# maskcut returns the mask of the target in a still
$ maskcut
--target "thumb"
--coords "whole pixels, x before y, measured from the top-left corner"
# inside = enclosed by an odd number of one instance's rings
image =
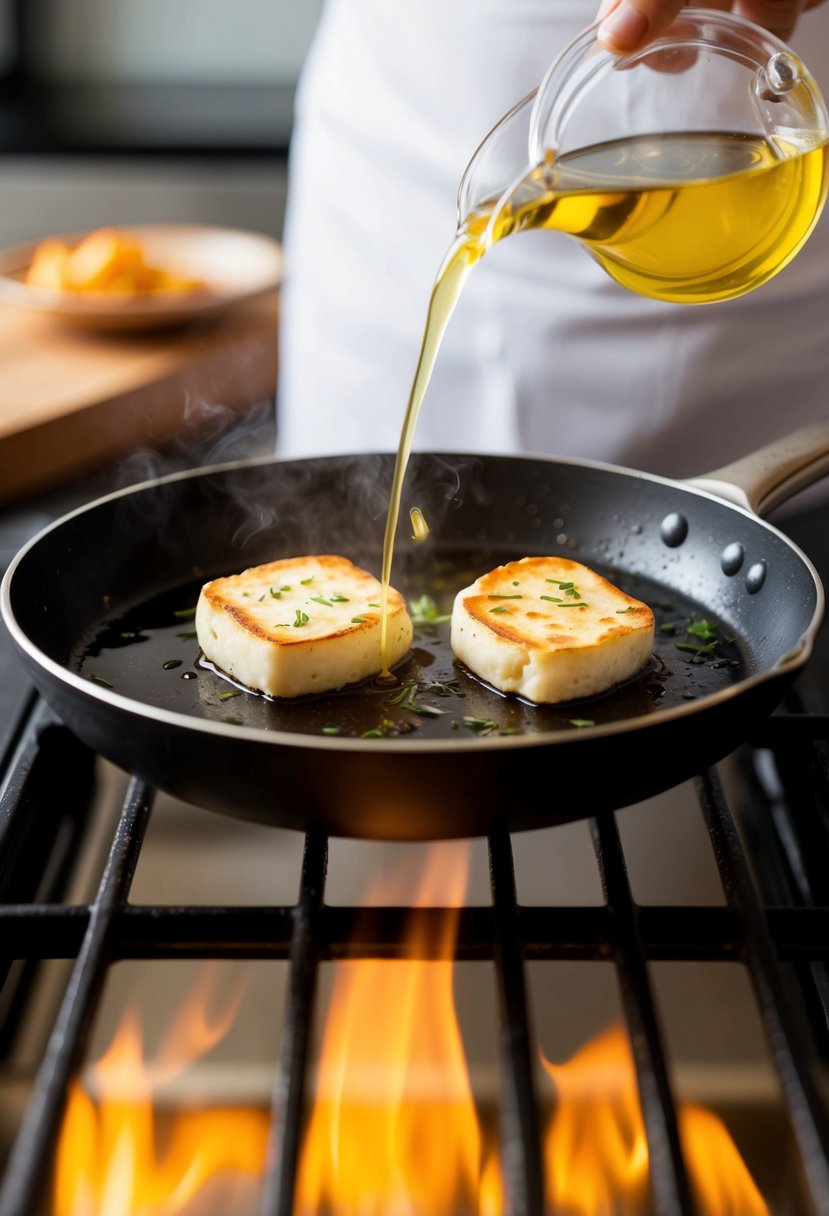
[[[683,6],[683,0],[603,0],[597,15],[597,38],[601,44],[614,53],[630,52],[659,35],[669,26]]]
[[[683,6],[683,0],[602,0],[597,16],[597,37],[599,42],[613,53],[631,52],[661,34],[671,23]],[[742,16],[765,28],[785,40],[791,35],[803,10],[816,6],[821,0],[709,0],[706,7],[724,10],[734,9]]]

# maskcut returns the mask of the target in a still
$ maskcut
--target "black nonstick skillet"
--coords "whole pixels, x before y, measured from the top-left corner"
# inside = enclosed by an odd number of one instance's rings
[[[404,508],[419,506],[432,528],[427,542],[417,545],[401,529],[392,580],[408,599],[416,622],[414,646],[391,688],[372,683],[329,696],[279,703],[239,689],[201,663],[191,616],[202,581],[277,558],[310,553],[340,553],[378,574],[393,454],[236,462],[154,480],[100,499],[50,525],[17,554],[2,583],[2,617],[37,688],[74,732],[104,757],[184,800],[231,815],[303,830],[316,822],[335,835],[396,839],[433,839],[484,834],[497,818],[513,831],[563,822],[632,803],[669,788],[731,752],[774,707],[809,657],[825,604],[820,580],[806,556],[762,516],[829,470],[829,420],[824,420],[701,480],[677,482],[610,465],[536,457],[423,453],[413,455],[405,481]],[[496,564],[531,554],[562,554],[591,566],[654,608],[658,628],[653,660],[640,676],[601,698],[552,707],[532,706],[489,689],[453,661],[446,619],[455,592]]]

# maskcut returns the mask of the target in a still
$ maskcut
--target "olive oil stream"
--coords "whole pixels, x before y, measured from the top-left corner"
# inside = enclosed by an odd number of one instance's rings
[[[471,269],[492,245],[511,234],[528,229],[551,229],[580,239],[611,277],[637,294],[675,303],[699,304],[730,299],[759,287],[787,264],[805,242],[820,215],[827,194],[827,144],[800,152],[749,134],[695,133],[682,135],[639,136],[599,145],[548,160],[531,170],[503,199],[493,199],[468,216],[440,267],[429,302],[423,339],[402,427],[391,488],[382,557],[381,640],[382,677],[389,678],[387,602],[403,485],[418,418],[444,333]]]

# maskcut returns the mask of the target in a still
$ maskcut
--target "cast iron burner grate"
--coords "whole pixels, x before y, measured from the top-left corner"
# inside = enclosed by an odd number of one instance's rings
[[[496,828],[488,839],[493,904],[460,910],[456,958],[493,961],[497,982],[499,1021],[501,1158],[506,1190],[514,1216],[538,1216],[544,1209],[540,1131],[532,1064],[535,1051],[525,985],[525,964],[531,960],[613,960],[635,1063],[649,1151],[653,1211],[659,1216],[684,1216],[695,1211],[679,1144],[676,1113],[647,965],[656,960],[740,961],[749,972],[802,1170],[805,1198],[817,1216],[829,1215],[829,1113],[817,1079],[829,1052],[829,716],[809,710],[801,685],[740,754],[753,809],[740,834],[717,771],[702,771],[694,781],[726,896],[724,906],[638,906],[633,898],[614,814],[592,820],[591,831],[605,899],[598,907],[525,907],[518,904],[510,837]],[[130,890],[155,792],[135,777],[129,783],[96,897],[88,906],[58,904],[85,833],[95,757],[33,695],[19,692],[16,722],[6,729],[7,757],[0,789],[0,908],[5,996],[0,1053],[8,1051],[10,1031],[26,1004],[28,973],[40,958],[75,960],[68,985],[6,1168],[0,1196],[0,1216],[35,1216],[61,1122],[68,1087],[79,1066],[109,964],[122,959],[283,959],[291,964],[278,1079],[273,1096],[271,1167],[262,1192],[262,1216],[291,1216],[310,1048],[309,1038],[319,965],[326,959],[398,956],[413,915],[433,941],[447,909],[384,908],[375,914],[323,903],[329,841],[313,831],[306,838],[298,901],[292,906],[229,907],[133,906]]]

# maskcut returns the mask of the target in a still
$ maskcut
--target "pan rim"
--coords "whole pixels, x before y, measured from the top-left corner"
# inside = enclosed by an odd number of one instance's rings
[[[768,668],[683,705],[609,723],[517,735],[473,735],[446,740],[390,737],[379,739],[314,735],[230,724],[146,704],[111,689],[103,689],[51,658],[32,642],[18,620],[11,602],[15,572],[38,543],[73,519],[99,509],[108,503],[177,482],[224,475],[246,468],[274,465],[394,457],[394,452],[347,453],[301,458],[266,455],[232,460],[164,474],[108,492],[74,508],[39,529],[14,555],[0,583],[0,615],[16,648],[59,684],[106,707],[176,729],[280,747],[335,753],[340,751],[391,754],[434,754],[547,747],[561,741],[574,744],[669,724],[744,696],[754,688],[806,666],[825,613],[825,593],[822,581],[811,559],[783,531],[754,512],[694,484],[606,462],[533,453],[460,452],[438,449],[414,455],[458,460],[495,459],[587,468],[650,482],[715,503],[758,524],[785,543],[812,576],[816,600],[811,619],[795,645]]]

